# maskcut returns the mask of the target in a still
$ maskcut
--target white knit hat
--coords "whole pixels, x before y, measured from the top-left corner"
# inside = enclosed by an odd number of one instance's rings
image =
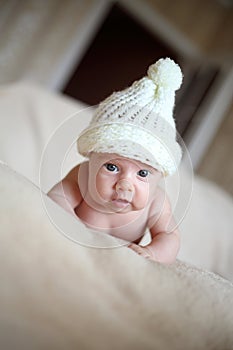
[[[175,92],[180,86],[182,82],[182,73],[179,66],[175,62],[169,58],[159,60],[154,64],[149,67],[146,77],[134,82],[130,87],[122,91],[115,92],[98,105],[90,125],[81,134],[78,139],[78,149],[80,154],[87,157],[92,152],[109,153],[113,153],[145,163],[160,171],[165,175],[171,175],[176,171],[180,162],[182,153],[179,145],[176,140],[176,131],[175,122],[173,116],[173,111],[175,100]]]

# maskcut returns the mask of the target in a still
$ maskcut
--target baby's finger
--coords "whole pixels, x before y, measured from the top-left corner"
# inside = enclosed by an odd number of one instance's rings
[[[145,248],[138,245],[132,243],[132,245],[131,243],[128,247],[133,250],[138,254],[146,258],[150,258],[150,254],[149,253]]]

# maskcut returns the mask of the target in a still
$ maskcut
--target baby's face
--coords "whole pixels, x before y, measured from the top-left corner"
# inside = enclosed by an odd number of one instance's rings
[[[90,158],[89,165],[89,193],[96,202],[112,212],[120,212],[125,213],[130,211],[141,210],[147,205],[152,197],[155,193],[161,174],[153,168],[138,161],[122,157],[115,154],[101,154],[93,153]]]

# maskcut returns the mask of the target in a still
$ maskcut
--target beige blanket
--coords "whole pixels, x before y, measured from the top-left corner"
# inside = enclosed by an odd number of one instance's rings
[[[37,187],[2,164],[0,168],[1,218],[0,253],[0,349],[44,349],[172,349],[233,349],[233,285],[211,273],[199,270],[179,262],[171,266],[165,266],[142,258],[126,247],[111,249],[88,248],[73,242],[62,235],[51,223],[42,205],[40,192]],[[49,204],[70,224],[73,218],[54,203]],[[87,230],[80,224],[79,228],[85,236]],[[115,238],[107,237],[110,241]]]

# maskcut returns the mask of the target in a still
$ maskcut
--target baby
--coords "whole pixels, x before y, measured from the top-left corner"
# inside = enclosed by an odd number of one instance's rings
[[[181,157],[181,149],[176,140],[176,130],[173,115],[175,92],[180,86],[182,82],[182,74],[179,66],[168,58],[158,61],[149,67],[147,76],[141,79],[125,90],[114,93],[99,105],[89,126],[81,134],[78,139],[78,151],[89,160],[78,165],[59,183],[52,188],[48,194],[51,198],[82,221],[87,227],[113,235],[129,242],[129,247],[142,256],[162,263],[174,263],[180,246],[179,232],[172,215],[171,205],[164,191],[158,187],[161,177],[173,174],[177,170]],[[145,246],[139,244],[148,227],[151,235],[151,242]]]

